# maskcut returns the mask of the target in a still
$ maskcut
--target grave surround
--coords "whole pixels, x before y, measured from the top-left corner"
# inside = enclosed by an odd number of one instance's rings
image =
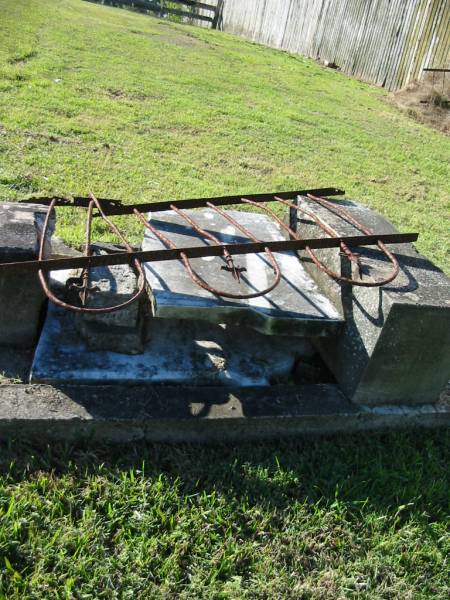
[[[311,358],[315,351],[310,340],[311,336],[330,335],[341,327],[343,322],[337,311],[302,267],[294,253],[273,253],[284,271],[280,285],[264,297],[239,301],[220,298],[200,288],[192,281],[179,261],[146,263],[145,268],[152,301],[154,316],[146,320],[146,330],[136,342],[133,327],[139,322],[147,307],[137,303],[122,311],[96,316],[76,316],[62,309],[51,306],[37,347],[31,372],[31,382],[60,384],[68,381],[81,384],[122,383],[137,383],[239,386],[269,386],[273,381],[290,379],[299,360]],[[246,257],[248,286],[244,281],[239,286],[230,274],[220,268],[223,262],[219,257],[213,261],[198,259],[192,261],[193,268],[216,286],[239,292],[265,288],[273,275],[271,266],[263,254]],[[110,306],[124,301],[137,290],[129,265],[92,269],[91,282],[100,289],[89,306]],[[171,212],[151,214],[152,221],[180,247],[199,244],[198,238]],[[200,224],[228,243],[241,240],[226,222],[221,224],[211,210],[201,211],[186,211]],[[229,211],[261,239],[280,239],[279,227],[263,216],[247,213],[240,215]],[[162,242],[146,235],[143,249],[160,249]]]
[[[203,305],[194,320],[187,310],[177,322],[153,281],[153,323],[158,323],[159,351],[132,356],[106,350],[91,351],[79,336],[73,315],[50,305],[34,361],[32,384],[0,384],[0,438],[81,439],[125,442],[143,439],[155,441],[203,441],[251,439],[284,435],[408,427],[450,426],[450,395],[443,389],[450,376],[449,279],[409,244],[392,248],[401,261],[400,278],[382,289],[348,288],[323,277],[305,256],[300,257],[303,283],[326,300],[331,310],[321,319],[311,315],[293,331],[287,329],[282,315],[269,314],[273,307],[260,306],[262,317],[242,317],[242,306],[218,306],[215,317],[205,316]],[[1,261],[36,258],[38,234],[47,207],[1,206],[0,234],[5,226],[17,237],[12,245],[3,234],[0,246]],[[0,372],[5,364],[26,366],[31,353],[19,346],[34,346],[39,329],[39,315],[44,302],[37,285],[36,308],[28,311],[27,336],[20,337],[22,312],[13,311],[0,329]],[[188,370],[177,381],[151,379],[146,371],[180,333],[180,327],[190,338],[194,352],[190,352],[191,368],[203,370],[203,378],[193,387]],[[292,356],[307,361],[318,349],[338,382],[295,385],[282,383],[292,365]],[[396,230],[378,215],[355,203],[346,203],[359,220],[378,232],[388,233]],[[366,277],[380,277],[389,269],[376,248],[360,249]],[[98,372],[96,376],[79,379],[58,366],[72,364],[74,346],[83,363],[80,368]],[[320,255],[330,267],[349,275],[349,264],[334,250],[321,250]],[[140,357],[145,368],[139,377],[124,380],[116,373]],[[240,345],[250,367],[248,380],[238,361],[230,359],[227,342],[234,351]],[[343,234],[355,234],[355,230],[319,209],[320,217]],[[297,228],[304,237],[321,237],[321,232],[307,219],[300,219]],[[17,299],[29,299],[31,281],[21,276],[15,279]],[[48,363],[54,362],[54,380],[49,383],[39,370],[46,355]],[[217,339],[198,346],[199,332],[214,331]],[[218,274],[231,277],[217,269],[211,283],[220,288]],[[205,377],[205,361],[216,365]],[[63,244],[52,255],[66,256]],[[4,279],[0,292],[10,296]],[[161,362],[155,362],[153,371],[161,372]],[[217,323],[232,314],[227,325]],[[174,362],[183,362],[181,349]],[[115,356],[117,361],[104,360],[106,355]],[[258,314],[254,304],[247,313]],[[247,344],[250,338],[255,342],[252,348]],[[179,338],[179,347],[188,342]],[[155,243],[147,236],[145,244]],[[263,364],[271,356],[271,364]]]
[[[32,348],[36,344],[45,297],[39,284],[36,274],[21,273],[4,275],[0,273],[0,347]],[[38,256],[39,232],[42,227],[46,212],[46,207],[34,204],[0,203],[0,262],[10,262],[26,260],[36,260]],[[50,231],[54,230],[54,218],[50,223]],[[51,252],[47,245],[46,256]]]

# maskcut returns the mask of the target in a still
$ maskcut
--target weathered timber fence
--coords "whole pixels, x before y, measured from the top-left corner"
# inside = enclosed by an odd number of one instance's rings
[[[89,0],[91,1],[111,6],[135,9],[142,12],[149,12],[154,13],[161,17],[172,15],[208,23],[210,26],[215,27],[217,22],[216,15],[219,9],[216,0],[212,0],[212,4],[195,0]],[[177,5],[181,5],[192,10],[186,10],[186,8],[176,8]]]
[[[210,0],[218,9],[217,21],[219,28],[267,45],[336,64],[345,72],[363,80],[383,86],[390,90],[399,89],[413,79],[420,78],[425,67],[450,68],[450,0]]]

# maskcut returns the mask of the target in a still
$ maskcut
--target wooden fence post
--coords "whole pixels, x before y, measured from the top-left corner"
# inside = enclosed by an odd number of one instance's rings
[[[224,0],[217,0],[217,4],[213,19],[212,26],[213,29],[221,29],[222,27],[222,22],[223,6]]]

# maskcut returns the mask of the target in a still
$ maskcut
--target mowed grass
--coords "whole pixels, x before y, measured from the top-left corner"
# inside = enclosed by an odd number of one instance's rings
[[[447,599],[449,595],[449,431],[424,432],[368,434],[216,446],[136,444],[124,447],[32,446],[14,443],[0,446],[0,599],[188,598],[235,599]],[[366,203],[388,216],[402,231],[418,230],[421,234],[419,249],[449,270],[447,234],[449,139],[410,120],[384,102],[384,92],[320,67],[313,62],[250,44],[237,38],[75,0],[0,0],[0,198],[17,199],[36,193],[86,194],[90,189],[98,195],[140,201],[327,185],[343,186],[350,197]],[[72,244],[80,244],[84,227],[76,215],[69,213],[59,222],[59,232]],[[142,232],[125,218],[121,224],[137,242]],[[108,237],[107,229],[96,223],[96,237]]]
[[[450,594],[448,560],[450,550],[449,521],[449,431],[372,434],[208,447],[192,445],[79,448],[61,445],[51,448],[18,446],[2,447],[0,502],[0,588],[4,599],[36,598],[96,598],[327,599],[374,599],[448,600]]]
[[[348,197],[366,203],[391,219],[403,231],[419,231],[419,249],[450,272],[448,235],[450,138],[419,124],[384,102],[385,92],[303,58],[262,47],[222,33],[172,23],[127,11],[76,0],[0,0],[0,153],[0,198],[17,199],[32,194],[94,194],[133,202],[335,185],[346,190]],[[79,216],[65,213],[58,230],[70,243],[80,244],[84,230]],[[137,242],[141,238],[141,228],[129,218],[120,223]],[[108,231],[100,223],[95,232],[97,238],[107,237]]]

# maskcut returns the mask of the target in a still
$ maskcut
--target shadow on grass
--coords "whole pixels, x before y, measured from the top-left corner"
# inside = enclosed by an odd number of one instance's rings
[[[270,510],[286,510],[295,503],[314,504],[325,507],[341,502],[351,511],[371,510],[388,514],[401,508],[406,513],[422,514],[428,519],[437,518],[448,510],[450,432],[446,430],[406,431],[386,434],[367,433],[309,438],[304,437],[266,442],[219,445],[167,444],[99,445],[93,450],[92,446],[59,444],[44,446],[11,443],[1,448],[0,465],[1,473],[9,484],[19,483],[46,472],[57,478],[69,475],[82,482],[96,476],[116,480],[128,476],[150,480],[164,479],[166,486],[175,486],[179,495],[186,498],[201,493],[216,493],[232,503],[259,505]]]

